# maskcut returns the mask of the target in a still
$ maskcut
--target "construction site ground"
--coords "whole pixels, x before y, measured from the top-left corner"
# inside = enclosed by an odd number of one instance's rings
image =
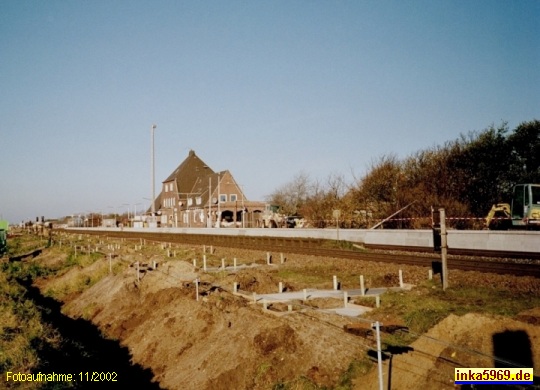
[[[144,248],[122,242],[111,257],[105,255],[92,263],[69,268],[66,272],[38,279],[35,283],[43,294],[60,297],[65,315],[90,321],[107,337],[128,348],[133,362],[151,370],[155,382],[165,389],[378,389],[377,363],[374,358],[375,338],[371,326],[375,320],[386,326],[398,328],[407,325],[405,320],[385,306],[385,294],[422,294],[425,289],[440,289],[437,279],[428,283],[427,268],[286,254],[282,264],[279,260],[267,265],[266,252],[218,248],[206,254],[209,268],[205,273],[202,266],[203,250],[197,246],[165,247],[161,244],[147,244]],[[493,358],[502,353],[499,340],[510,341],[517,348],[520,362],[529,362],[540,373],[540,307],[531,307],[515,316],[484,315],[473,312],[463,315],[449,315],[405,348],[387,351],[384,367],[385,388],[406,389],[421,387],[428,389],[454,389],[454,367],[494,367],[500,363]],[[449,275],[450,288],[471,285],[511,290],[525,297],[540,295],[539,279],[455,271]],[[335,292],[333,276],[337,275],[341,290],[359,291],[359,275],[364,276],[367,289],[399,287],[399,270],[402,270],[407,289],[388,292],[380,290],[382,311],[376,308],[374,297],[359,297],[357,293],[350,294],[346,306],[359,309],[358,314],[339,312],[345,305],[343,294]],[[65,262],[68,256],[46,252],[32,260],[51,266]],[[277,294],[280,282],[284,292],[296,294],[283,300],[270,298]],[[304,288],[310,292],[325,290],[330,295],[304,298]],[[237,259],[238,269],[231,267],[233,257]],[[226,269],[220,269],[223,260],[227,262]]]

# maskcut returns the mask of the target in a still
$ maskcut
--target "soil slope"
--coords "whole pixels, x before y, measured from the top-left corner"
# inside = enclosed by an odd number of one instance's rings
[[[234,272],[203,273],[188,260],[154,257],[159,266],[154,269],[147,265],[141,268],[138,281],[134,254],[124,254],[115,259],[117,271],[104,277],[80,294],[72,294],[65,297],[64,312],[74,318],[81,317],[92,321],[108,337],[117,339],[131,351],[134,362],[151,369],[161,387],[168,389],[268,389],[280,384],[293,388],[336,387],[345,376],[353,360],[366,361],[366,351],[374,346],[373,338],[367,339],[343,331],[343,326],[359,320],[305,309],[291,312],[264,310],[249,297],[252,292],[263,293],[276,292],[279,281],[274,278],[276,266],[262,266]],[[385,383],[391,382],[392,389],[428,388],[453,388],[453,367],[494,366],[492,355],[515,359],[502,345],[509,341],[529,342],[528,362],[540,373],[540,310],[533,310],[513,319],[470,314],[460,317],[451,315],[411,345],[412,351],[394,356],[385,363]],[[316,258],[320,264],[330,262],[355,275],[362,273],[373,275],[373,280],[395,282],[398,268],[403,268],[412,283],[426,278],[427,271],[423,268],[355,262],[344,260]],[[90,274],[90,270],[108,268],[108,259],[103,259],[87,267],[74,268],[59,278],[42,279],[37,283],[43,291],[57,287],[68,278],[77,278],[76,274]],[[376,365],[368,362],[366,368],[367,374],[355,379],[354,389],[378,388]],[[525,291],[538,290],[537,280],[525,278],[508,282],[506,278],[495,276],[489,282],[511,283]],[[305,282],[286,284],[286,288],[298,291],[302,288],[331,288],[331,277],[327,285],[311,286]],[[286,259],[289,270],[299,270],[314,259]],[[475,283],[471,273],[453,273],[453,283]],[[239,283],[244,295],[232,294],[233,282]],[[220,249],[220,255],[241,258],[239,254]],[[200,281],[197,301],[195,281],[198,277]]]

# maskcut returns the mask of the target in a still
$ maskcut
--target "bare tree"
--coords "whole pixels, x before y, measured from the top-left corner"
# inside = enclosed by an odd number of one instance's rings
[[[301,172],[296,174],[291,181],[281,186],[275,191],[267,197],[267,201],[275,205],[280,206],[280,209],[283,214],[292,215],[298,214],[300,209],[303,207],[310,194],[312,184],[309,176],[306,172]]]

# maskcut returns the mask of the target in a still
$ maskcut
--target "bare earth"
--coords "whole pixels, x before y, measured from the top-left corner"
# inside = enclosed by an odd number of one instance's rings
[[[37,283],[42,291],[58,289],[83,276],[103,272],[107,275],[80,294],[65,295],[64,312],[74,318],[81,317],[92,321],[107,336],[118,340],[130,349],[134,361],[152,370],[161,387],[168,389],[270,389],[279,384],[298,389],[312,389],[314,385],[330,388],[336,387],[353,360],[365,360],[367,350],[375,346],[373,337],[364,338],[344,331],[344,326],[361,320],[306,308],[299,302],[293,302],[294,312],[287,313],[287,304],[275,305],[266,311],[251,298],[252,293],[276,293],[280,281],[277,277],[277,268],[296,272],[304,267],[332,264],[343,283],[343,288],[359,288],[353,282],[361,274],[366,276],[366,287],[396,286],[398,282],[398,269],[402,269],[407,283],[416,284],[428,278],[425,268],[303,256],[288,256],[284,264],[264,265],[266,253],[217,248],[212,266],[222,265],[217,259],[226,258],[229,267],[234,256],[240,265],[257,262],[259,266],[236,271],[203,272],[191,262],[197,257],[198,266],[202,268],[202,249],[188,246],[177,249],[183,253],[175,258],[160,256],[144,258],[148,267],[154,260],[159,263],[156,269],[144,267],[137,282],[135,262],[144,257],[131,250],[123,251],[114,261],[115,273],[108,275],[109,262],[106,258],[86,267],[74,268],[60,277],[43,279]],[[512,319],[471,314],[460,316],[450,315],[411,345],[414,351],[394,356],[385,362],[384,373],[386,387],[390,380],[392,389],[424,388],[428,389],[455,388],[453,381],[454,367],[493,367],[497,337],[514,341],[524,334],[529,342],[530,358],[536,372],[540,372],[540,308],[535,308]],[[451,274],[450,285],[474,283],[495,283],[524,292],[538,293],[540,281],[530,277],[510,278],[494,275],[487,276],[455,271]],[[368,361],[364,374],[360,373],[353,381],[353,389],[378,389],[377,365]],[[295,283],[287,282],[284,287],[290,291],[300,291],[304,288],[332,289],[332,275],[328,275],[328,282],[313,285],[307,280]],[[343,307],[343,301],[330,299],[310,305],[321,307]],[[37,261],[53,262],[62,260],[45,256]],[[194,281],[198,276],[200,280],[198,302]],[[238,282],[241,294],[233,294],[233,282]],[[384,322],[396,319],[376,318]],[[371,320],[369,312],[364,317]]]

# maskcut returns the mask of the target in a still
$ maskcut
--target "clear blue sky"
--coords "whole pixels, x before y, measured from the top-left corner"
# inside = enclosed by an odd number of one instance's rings
[[[16,223],[43,215],[49,218],[89,212],[127,211],[125,204],[147,206],[151,191],[150,127],[156,122],[156,185],[158,193],[162,182],[192,150],[215,170],[230,170],[250,200],[261,200],[302,171],[323,181],[331,173],[362,176],[371,161],[392,153],[399,157],[452,140],[465,133],[507,121],[512,130],[521,122],[540,118],[540,1],[427,0],[423,1],[221,1],[54,1],[4,0],[0,4],[0,147],[3,165],[0,170],[0,216]]]

